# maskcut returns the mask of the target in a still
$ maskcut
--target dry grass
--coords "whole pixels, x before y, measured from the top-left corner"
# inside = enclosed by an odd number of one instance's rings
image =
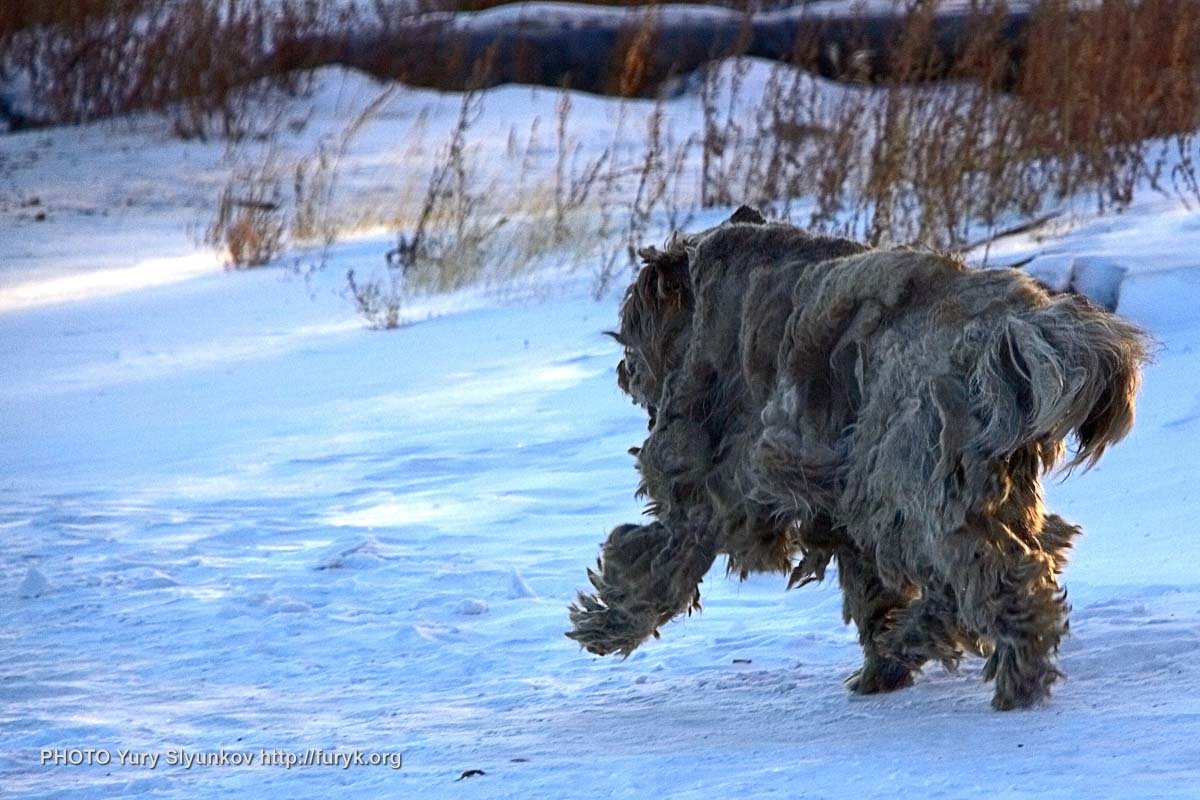
[[[396,93],[397,87],[393,84],[379,92],[358,111],[344,128],[334,136],[324,138],[318,143],[315,151],[297,161],[293,169],[293,206],[290,227],[291,238],[298,241],[318,241],[327,249],[345,228],[363,224],[361,220],[354,224],[335,208],[336,192],[341,170],[354,140],[361,132],[387,105]]]
[[[273,261],[283,248],[286,240],[287,223],[282,190],[283,169],[277,159],[273,146],[269,146],[254,159],[235,165],[230,177],[218,195],[215,214],[203,237],[205,243],[225,253],[227,269],[245,269],[264,266]]]
[[[183,137],[242,136],[265,95],[278,91],[296,92],[305,86],[302,74],[273,75],[266,60],[269,52],[286,50],[288,43],[309,37],[329,13],[329,0],[46,0],[6,0],[0,23],[0,72],[28,71],[32,91],[55,123],[76,123],[134,111],[156,110],[168,113],[177,134]]]
[[[360,313],[375,327],[386,328],[398,324],[400,307],[414,294],[447,292],[470,286],[483,286],[500,293],[543,267],[569,271],[576,265],[596,260],[609,265],[619,262],[611,210],[621,185],[634,189],[635,169],[616,164],[609,148],[589,157],[571,127],[572,100],[569,92],[559,94],[552,144],[542,143],[541,120],[534,120],[523,136],[510,130],[505,161],[517,167],[501,176],[482,167],[473,143],[474,127],[482,111],[483,94],[471,91],[462,95],[458,116],[421,191],[400,201],[390,223],[398,231],[395,246],[386,254],[386,269],[372,276],[347,276],[350,292]],[[653,169],[642,187],[657,186],[661,176]],[[555,155],[548,168],[540,156],[549,146]],[[637,205],[648,207],[659,201],[650,196]]]
[[[422,192],[408,201],[392,222],[398,231],[395,247],[388,253],[386,274],[348,280],[359,311],[376,327],[388,327],[398,320],[397,308],[415,294],[451,291],[469,286],[483,286],[498,293],[528,283],[525,279],[544,269],[556,274],[576,271],[581,264],[592,269],[594,293],[600,295],[638,262],[636,251],[657,231],[687,226],[696,207],[684,185],[688,182],[687,168],[695,141],[674,142],[667,133],[665,108],[661,101],[643,115],[620,109],[608,148],[586,150],[581,133],[572,124],[572,95],[564,90],[559,94],[551,142],[542,142],[541,120],[534,120],[525,134],[511,130],[504,162],[517,168],[499,175],[481,164],[472,142],[484,95],[472,92],[463,95],[457,119]],[[646,121],[636,138],[644,147],[629,150],[628,119],[642,115]],[[551,164],[545,164],[544,152],[554,153]]]
[[[813,228],[878,243],[957,248],[1048,216],[1084,196],[1100,209],[1121,209],[1144,187],[1200,202],[1193,134],[1200,122],[1200,7],[1189,0],[1105,0],[1079,8],[1064,0],[1041,0],[1016,61],[1001,32],[1002,6],[978,6],[967,39],[949,64],[940,61],[931,35],[936,3],[918,4],[893,46],[883,82],[832,88],[784,65],[775,72],[760,101],[747,106],[746,62],[706,70],[697,80],[702,127],[693,139],[670,140],[662,104],[647,116],[640,153],[616,146],[629,138],[618,123],[613,146],[585,157],[571,123],[571,95],[562,94],[552,136],[553,164],[547,169],[536,121],[525,136],[510,136],[508,161],[520,167],[499,178],[477,161],[475,131],[482,94],[464,93],[458,119],[430,173],[394,176],[395,199],[387,209],[355,210],[335,190],[350,140],[370,112],[290,169],[291,198],[282,198],[287,170],[266,164],[240,168],[221,195],[208,238],[226,250],[233,266],[269,262],[287,240],[331,243],[347,225],[389,224],[398,234],[381,274],[348,280],[361,312],[383,327],[398,324],[398,308],[415,292],[441,292],[478,284],[504,285],[553,259],[594,265],[597,292],[620,280],[639,246],[661,229],[683,226],[697,208],[753,203]],[[239,136],[263,126],[281,91],[303,88],[301,74],[260,81],[263,54],[309,35],[333,12],[333,0],[13,0],[0,23],[1,64],[33,64],[34,89],[63,120],[83,120],[135,109],[164,109],[180,136]],[[640,93],[654,48],[656,15],[649,10],[642,30],[626,36],[610,66],[609,85],[619,96]],[[347,12],[385,18],[397,10],[392,0],[377,0]],[[473,9],[496,5],[492,0],[429,0],[428,6]],[[810,60],[809,43],[796,42],[797,59]]]
[[[945,250],[988,241],[1002,232],[1028,227],[1089,196],[1100,210],[1126,207],[1139,187],[1174,193],[1200,202],[1192,156],[1200,102],[1200,10],[1185,0],[1106,0],[1092,10],[1071,9],[1063,0],[1047,0],[1036,11],[1017,70],[1001,30],[1001,9],[979,10],[953,64],[937,62],[931,30],[936,7],[928,3],[913,13],[893,49],[885,82],[837,88],[782,65],[775,71],[761,99],[747,110],[746,61],[707,70],[698,87],[703,126],[697,139],[667,141],[661,104],[648,118],[640,157],[617,159],[612,148],[585,169],[566,169],[566,113],[559,113],[558,162],[551,184],[526,184],[525,174],[502,187],[481,184],[473,174],[469,141],[478,98],[468,95],[444,160],[434,172],[415,219],[398,238],[387,277],[370,290],[440,291],[477,283],[496,263],[537,262],[528,252],[576,246],[579,237],[562,236],[563,198],[574,196],[567,186],[578,181],[587,203],[569,202],[575,215],[584,207],[593,224],[573,228],[606,243],[589,252],[599,293],[620,279],[654,229],[680,227],[697,207],[754,203],[818,229],[880,244],[914,244]],[[651,14],[643,37],[632,36],[610,80],[617,94],[638,82],[655,23]],[[497,194],[522,197],[520,207],[489,202]],[[553,212],[530,201],[548,193],[554,198]],[[518,244],[538,230],[537,247],[523,252]]]
[[[1200,7],[1186,0],[1107,0],[1090,9],[1073,8],[1063,0],[1048,0],[1038,5],[1015,74],[1010,49],[1001,37],[1002,14],[981,9],[972,21],[971,34],[952,65],[936,61],[931,32],[934,4],[913,12],[893,52],[886,83],[841,93],[832,103],[822,85],[781,69],[754,116],[747,119],[717,108],[710,98],[737,94],[737,87],[705,85],[703,204],[724,205],[747,200],[788,214],[795,203],[808,209],[807,225],[877,243],[917,243],[940,248],[958,247],[1004,225],[1036,218],[1076,196],[1091,195],[1100,210],[1126,207],[1140,185],[1198,198],[1192,162],[1193,132],[1200,122]],[[948,73],[951,79],[934,84],[928,80]],[[1177,163],[1167,175],[1164,167],[1172,158]]]

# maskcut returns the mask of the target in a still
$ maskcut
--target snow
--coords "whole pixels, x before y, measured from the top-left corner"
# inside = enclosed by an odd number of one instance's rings
[[[1061,662],[1069,676],[1043,708],[994,714],[976,660],[953,676],[931,667],[911,689],[883,697],[849,697],[840,680],[859,664],[854,631],[842,624],[836,581],[787,593],[778,575],[733,582],[717,567],[704,583],[704,613],[675,622],[626,661],[591,657],[565,638],[568,605],[608,530],[641,514],[629,447],[644,438],[645,419],[614,386],[616,294],[592,301],[586,276],[561,279],[539,304],[512,304],[482,290],[413,302],[399,331],[368,331],[341,292],[345,269],[372,269],[391,242],[383,234],[356,236],[332,247],[327,268],[305,277],[288,266],[228,273],[185,232],[222,180],[219,145],[175,142],[145,121],[126,130],[97,126],[0,137],[10,197],[42,196],[51,218],[38,224],[18,202],[0,209],[0,792],[4,797],[679,797],[986,797],[1193,798],[1200,776],[1200,552],[1195,457],[1200,448],[1200,219],[1174,200],[1148,195],[1122,215],[1082,217],[1049,236],[1012,236],[989,249],[993,262],[1102,263],[1123,269],[1118,311],[1148,327],[1162,345],[1147,375],[1135,431],[1094,469],[1048,485],[1050,506],[1086,529],[1064,578],[1075,610]],[[374,191],[363,163],[402,163],[395,146],[423,107],[431,130],[454,122],[455,98],[403,90],[355,144],[349,171],[358,192]],[[499,137],[534,113],[552,121],[557,93],[508,87],[491,93],[483,126]],[[263,752],[403,753],[402,767],[261,764]],[[39,763],[42,748],[106,748],[112,763],[75,766]],[[575,96],[580,119],[611,135],[612,101]],[[320,91],[315,126],[287,146],[301,151],[335,113],[335,91]],[[117,749],[160,755],[157,767],[117,764]],[[220,750],[259,759],[242,766],[197,763]],[[194,761],[168,764],[171,751]]]

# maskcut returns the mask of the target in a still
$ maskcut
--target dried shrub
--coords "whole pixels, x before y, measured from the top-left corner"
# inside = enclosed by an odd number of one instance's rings
[[[383,279],[375,278],[363,284],[356,278],[355,271],[352,269],[347,272],[347,289],[358,312],[368,323],[371,327],[382,330],[389,330],[399,327],[401,310],[407,297],[407,293],[402,282],[398,282],[396,274],[389,271]]]
[[[219,194],[215,218],[206,231],[204,239],[208,245],[222,249],[226,254],[228,268],[241,269],[263,266],[271,262],[283,247],[287,228],[282,199],[280,175],[273,158],[268,156],[259,167],[236,171]]]
[[[391,85],[378,92],[337,134],[321,138],[313,152],[297,161],[293,169],[292,189],[293,203],[290,225],[290,238],[299,241],[319,241],[326,250],[335,242],[343,226],[348,224],[343,208],[339,214],[335,201],[341,169],[353,142],[365,126],[377,117],[395,95],[398,86]]]
[[[448,291],[467,285],[477,278],[485,265],[489,244],[507,221],[507,217],[490,214],[487,187],[479,181],[468,151],[468,132],[481,113],[481,96],[475,92],[466,92],[462,98],[459,114],[442,158],[433,169],[412,231],[399,234],[396,246],[387,255],[388,264],[400,271],[411,286],[429,291]]]
[[[549,169],[539,169],[539,154],[545,151],[539,139],[539,120],[533,120],[523,142],[514,129],[509,135],[507,161],[520,167],[502,178],[481,170],[471,141],[473,125],[481,113],[482,94],[471,92],[463,94],[457,119],[424,187],[412,207],[396,215],[397,243],[388,253],[384,272],[368,277],[348,276],[349,290],[360,313],[376,328],[395,327],[399,309],[415,294],[443,292],[482,285],[499,292],[511,291],[542,266],[562,269],[564,264],[601,263],[596,280],[607,286],[625,253],[615,242],[640,241],[647,215],[668,204],[665,183],[682,172],[682,154],[661,141],[662,109],[653,115],[650,136],[658,138],[630,164],[615,163],[612,146],[589,156],[570,127],[572,96],[563,90],[557,103],[553,145],[554,159]],[[620,213],[621,224],[613,224],[617,206],[626,209],[629,195],[635,197],[631,214]]]

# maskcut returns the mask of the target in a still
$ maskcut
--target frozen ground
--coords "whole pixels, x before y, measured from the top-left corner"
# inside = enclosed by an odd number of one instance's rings
[[[675,624],[625,662],[589,656],[564,637],[567,606],[607,530],[640,514],[629,447],[641,441],[645,421],[614,387],[615,346],[600,333],[614,324],[617,299],[588,300],[585,282],[565,282],[541,305],[511,306],[474,293],[412,308],[417,324],[387,334],[365,330],[339,292],[344,268],[376,265],[387,241],[368,237],[335,248],[330,267],[306,282],[285,268],[224,274],[181,233],[220,158],[215,148],[88,129],[0,138],[8,188],[54,201],[43,224],[18,202],[0,212],[0,797],[219,797],[716,798],[1196,797],[1200,786],[1200,550],[1196,456],[1200,445],[1200,219],[1169,200],[1148,199],[1124,215],[1082,221],[1047,241],[1009,240],[993,257],[1037,255],[1045,271],[1076,257],[1108,259],[1129,269],[1120,309],[1149,327],[1164,347],[1147,377],[1135,431],[1093,470],[1049,487],[1051,505],[1086,529],[1065,579],[1075,608],[1062,659],[1069,678],[1042,709],[993,714],[975,661],[953,677],[933,668],[911,689],[886,697],[850,698],[840,683],[860,658],[832,586],[787,592],[778,576],[733,583],[717,567],[705,584],[705,612]],[[41,748],[108,748],[153,753],[275,750],[404,753],[401,770],[380,766],[39,766]],[[101,191],[136,200],[104,217]],[[554,96],[508,89],[514,116],[528,112],[514,99]]]

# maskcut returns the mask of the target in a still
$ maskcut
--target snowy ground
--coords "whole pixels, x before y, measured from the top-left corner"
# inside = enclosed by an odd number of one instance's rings
[[[90,128],[0,138],[8,198],[38,196],[51,212],[43,223],[20,201],[0,209],[0,784],[0,797],[629,797],[1197,797],[1200,788],[1200,502],[1195,458],[1200,442],[1200,218],[1168,200],[1149,198],[1124,215],[1082,221],[1048,240],[1015,239],[992,251],[995,259],[1038,254],[1045,270],[1081,255],[1127,266],[1120,307],[1162,340],[1158,363],[1148,371],[1136,430],[1092,471],[1050,486],[1050,504],[1086,529],[1065,578],[1075,610],[1061,660],[1069,678],[1044,708],[996,715],[974,661],[953,677],[933,668],[911,689],[886,697],[850,698],[840,683],[860,657],[831,585],[787,592],[778,576],[731,582],[718,566],[705,584],[705,612],[675,624],[625,662],[591,657],[565,638],[566,607],[609,528],[638,517],[629,447],[641,441],[645,419],[615,389],[614,298],[588,300],[586,281],[566,281],[540,305],[511,306],[474,293],[413,307],[419,323],[387,334],[365,330],[340,290],[345,268],[376,266],[388,241],[367,237],[334,248],[331,267],[306,281],[284,268],[226,274],[182,232],[217,182],[218,149]],[[167,766],[170,749],[202,757],[224,748],[230,754],[280,750],[403,754],[403,766]],[[108,766],[40,766],[41,748],[107,748]],[[554,94],[505,89],[513,116],[552,105]],[[118,749],[160,754],[158,768],[115,764]]]

